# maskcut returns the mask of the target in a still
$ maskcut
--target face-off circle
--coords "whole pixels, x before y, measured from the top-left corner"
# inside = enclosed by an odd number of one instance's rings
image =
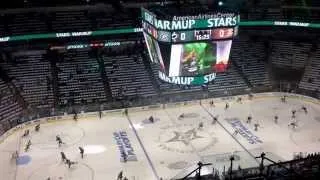
[[[207,150],[211,147],[215,145],[218,141],[216,137],[215,138],[213,133],[211,133],[211,134],[203,130],[198,130],[198,128],[193,125],[189,124],[180,124],[178,125],[161,127],[162,131],[159,135],[158,139],[159,143],[159,147],[165,150],[173,152],[183,153],[187,153],[202,152]]]
[[[193,164],[188,163],[190,162],[184,161],[177,161],[179,162],[170,163],[167,167],[170,169],[177,170],[184,169],[192,165]]]
[[[81,140],[84,136],[85,133],[83,129],[77,126],[73,125],[64,125],[64,127],[58,126],[54,126],[50,127],[50,130],[40,129],[40,131],[32,134],[31,136],[33,147],[41,149],[54,149],[58,148],[58,146],[56,141],[56,137],[58,134],[61,138],[64,144],[63,146],[69,146],[75,144]]]
[[[82,163],[77,163],[70,167],[72,168],[68,168],[66,164],[62,163],[58,163],[60,164],[53,164],[46,166],[44,166],[32,172],[28,178],[28,180],[45,180],[49,178],[51,180],[94,180],[94,172],[92,168],[87,165]]]

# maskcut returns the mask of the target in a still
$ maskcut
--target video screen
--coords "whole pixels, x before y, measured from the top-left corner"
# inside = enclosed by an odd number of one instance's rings
[[[192,43],[180,44],[172,45],[170,65],[169,73],[169,77],[178,76],[194,76],[206,74],[212,72],[213,67],[216,63],[216,44],[211,42],[198,42],[196,43]]]
[[[169,73],[169,77],[182,76],[198,76],[208,74],[214,72],[221,72],[226,70],[229,58],[232,41],[228,40],[226,41],[214,41],[200,42],[180,44],[176,44],[172,45],[171,50],[170,64]]]

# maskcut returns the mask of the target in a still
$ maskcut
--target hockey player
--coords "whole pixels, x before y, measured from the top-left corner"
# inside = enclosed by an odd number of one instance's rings
[[[302,106],[302,109],[305,113],[306,115],[308,113],[307,108],[304,106]]]
[[[74,111],[74,113],[73,120],[76,121],[78,120],[78,115],[76,111]]]
[[[183,119],[185,116],[183,112],[179,117],[179,119]]]
[[[84,149],[81,147],[79,147],[80,155],[81,153],[81,157],[83,160],[84,154]]]
[[[292,118],[294,119],[296,116],[295,117],[296,111],[297,110],[292,110]]]
[[[274,121],[277,125],[278,121],[278,116],[276,114],[274,117]]]
[[[297,125],[296,122],[292,121],[288,126],[288,127],[292,127],[292,129],[296,129]]]
[[[238,97],[237,100],[238,103],[242,103],[242,98],[240,97]]]
[[[151,123],[154,123],[154,118],[155,117],[151,116],[150,115],[149,120]]]
[[[59,141],[61,141],[61,139],[59,135],[56,135],[56,139],[57,143]]]
[[[210,102],[210,106],[213,107],[215,107],[214,101],[212,99]]]
[[[120,171],[118,175],[117,180],[122,180],[123,176],[123,171]]]
[[[226,103],[225,105],[225,109],[226,111],[229,107],[229,103]]]
[[[284,103],[286,103],[286,95],[285,95],[281,97],[281,101]]]
[[[28,140],[28,141],[24,150],[25,150],[26,153],[28,150],[29,150],[32,143],[31,144],[31,140]]]
[[[62,144],[65,144],[62,140],[58,134],[56,137],[56,141],[58,142],[58,146],[61,147]]]
[[[12,153],[12,159],[17,160],[19,158],[19,154],[18,151],[16,151]]]
[[[239,133],[238,129],[235,129],[234,134],[233,132],[232,136],[235,136]]]
[[[252,116],[250,114],[247,118],[247,123],[250,124],[252,120]]]
[[[123,158],[123,162],[125,162],[126,164],[127,160],[127,154],[125,152],[121,152],[122,158]]]
[[[67,158],[66,157],[65,153],[64,152],[60,152],[61,156],[61,160],[64,162],[65,162]]]
[[[201,128],[202,130],[204,126],[203,122],[200,122],[198,126],[199,131]]]
[[[68,159],[66,159],[66,163],[68,166],[68,168],[71,168],[71,161]]]
[[[40,129],[40,124],[37,124],[35,127],[35,131],[38,132]]]
[[[66,159],[66,163],[68,166],[68,168],[71,168],[71,165],[76,164],[78,163],[76,162],[74,162],[68,159]]]
[[[30,132],[28,128],[27,130],[25,130],[23,135],[21,136],[23,137],[27,137],[28,136]]]
[[[102,112],[99,108],[99,119],[103,118],[102,117]]]
[[[258,127],[260,126],[259,123],[255,123],[254,126],[254,130],[257,131],[258,131]]]
[[[218,120],[218,116],[214,116],[213,119],[212,124],[216,124]]]
[[[252,100],[253,96],[250,92],[248,95],[248,99],[251,100]]]

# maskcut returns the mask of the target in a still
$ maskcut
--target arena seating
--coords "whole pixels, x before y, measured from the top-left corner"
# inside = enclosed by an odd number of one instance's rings
[[[255,2],[258,2],[257,6],[260,7],[266,7],[270,8],[275,7],[280,7],[281,5],[281,1],[267,0],[259,0]]]
[[[247,88],[248,88],[248,86],[244,80],[236,70],[236,67],[231,63],[226,71],[226,72],[221,73],[217,73],[216,78],[213,82],[209,83],[208,88],[209,91],[213,92],[235,90],[243,90]]]
[[[5,16],[1,16],[0,14],[0,37],[1,37],[5,36],[9,33],[5,31]]]
[[[263,10],[259,9],[253,9],[255,10],[250,10],[250,12],[248,12],[248,20],[262,20],[263,18]]]
[[[270,79],[269,75],[267,71],[267,66],[265,60],[266,55],[266,51],[263,42],[259,41],[255,41],[257,42],[251,40],[246,37],[243,36],[233,41],[231,53],[231,60],[235,62],[236,63],[238,68],[242,71],[247,79],[248,79],[252,86],[256,87],[261,86],[271,86]]]
[[[312,45],[309,43],[299,43],[284,41],[273,41],[272,44],[272,51],[271,56],[272,60],[272,64],[278,67],[287,68],[298,69],[302,69],[305,67],[310,51]]]
[[[25,13],[9,15],[6,16],[7,20],[7,22],[11,22],[8,26],[8,28],[12,35],[23,35],[28,34],[31,32],[35,34],[41,33],[45,33],[49,30],[47,28],[46,19],[44,18],[44,14],[33,12],[29,12],[31,13]]]
[[[53,12],[55,13],[51,14],[52,26],[53,31],[58,32],[80,31],[85,31],[92,30],[91,22],[88,17],[87,13],[88,12],[84,10],[82,11],[65,11]]]
[[[264,13],[264,19],[271,20],[281,20],[283,19],[283,15],[282,14],[281,9],[268,9],[265,13],[264,11],[265,15]]]
[[[102,101],[105,100],[105,94],[102,79],[99,70],[99,66],[96,58],[89,57],[88,50],[83,50],[69,51],[64,53],[62,62],[57,62],[58,73],[58,77],[60,98],[60,104],[65,105],[69,103],[73,104],[82,104]]]
[[[91,12],[90,14],[91,20],[92,18],[95,23],[97,25],[95,25],[97,29],[117,28],[130,27],[135,27],[134,22],[134,17],[137,17],[135,16],[131,16],[130,18],[130,13],[127,15],[124,14],[120,16],[121,15],[111,15],[112,13],[104,11],[99,11],[101,12]]]
[[[37,106],[53,106],[53,95],[51,83],[51,78],[50,65],[48,61],[46,61],[44,55],[45,51],[28,51],[26,52],[22,52],[13,54],[14,61],[9,63],[1,63],[0,66],[4,68],[7,72],[10,78],[13,78],[13,82],[18,89],[19,89],[21,94],[30,105]]]
[[[299,88],[307,90],[312,90],[310,91],[319,90],[320,88],[320,50],[318,47],[317,51],[312,54],[311,53],[310,61],[308,65],[305,70],[305,72],[301,81],[300,80]]]
[[[118,56],[110,57],[103,55],[104,62],[105,68],[111,89],[113,97],[130,96],[141,96],[145,97],[147,96],[156,95],[156,90],[154,89],[145,69],[140,56]]]
[[[7,85],[4,81],[0,79],[0,135],[4,133],[3,132],[11,128],[14,124],[10,124],[19,119],[22,112],[22,108],[17,102],[15,97],[11,92]]]
[[[124,8],[125,13],[117,14],[118,12],[113,9],[99,10],[87,9],[83,8],[83,10],[78,10],[70,9],[62,11],[49,10],[48,12],[43,12],[43,13],[32,11],[24,13],[18,13],[2,14],[0,17],[0,36],[30,34],[54,32],[65,32],[74,31],[78,32],[99,29],[129,27],[141,27],[139,17],[139,8]],[[284,20],[289,18],[293,21],[318,21],[319,13],[314,11],[300,12],[289,13],[289,16],[279,8],[281,3],[278,1],[269,0],[267,1],[260,1],[254,9],[249,9],[248,12],[242,13],[241,19],[260,20]],[[192,7],[188,7],[191,11],[192,11]],[[274,7],[270,8],[266,9],[266,7]],[[193,8],[197,9],[195,5]]]

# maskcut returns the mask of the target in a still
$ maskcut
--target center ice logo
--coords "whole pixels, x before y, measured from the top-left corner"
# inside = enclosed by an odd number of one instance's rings
[[[186,145],[188,145],[191,141],[199,138],[204,138],[201,136],[197,135],[197,132],[194,127],[193,129],[186,131],[188,132],[182,132],[174,131],[172,132],[176,135],[174,137],[167,141],[168,142],[181,142],[185,144]]]
[[[177,124],[179,125],[171,126],[166,126],[161,128],[161,132],[158,138],[159,146],[162,149],[173,152],[186,153],[194,153],[195,151],[200,152],[207,150],[213,146],[217,143],[217,139],[212,133],[210,134],[207,132],[203,130],[199,130],[194,126],[196,125],[188,124]]]

